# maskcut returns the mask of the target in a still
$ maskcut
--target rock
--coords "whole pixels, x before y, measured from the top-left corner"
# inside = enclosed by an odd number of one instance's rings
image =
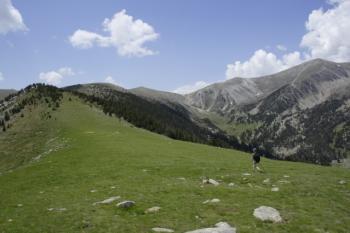
[[[145,213],[153,213],[158,212],[161,208],[162,207],[154,206],[156,207],[152,207],[146,210]]]
[[[62,212],[68,210],[65,208],[49,208],[46,210],[51,211]]]
[[[252,174],[248,173],[244,173],[241,175],[246,176],[250,176]]]
[[[265,221],[277,222],[281,222],[282,220],[282,219],[279,212],[275,209],[271,207],[265,206],[260,206],[260,207],[255,209],[253,215],[260,220]]]
[[[286,184],[291,182],[290,181],[284,180],[279,180],[278,182],[282,184]]]
[[[214,198],[216,199],[208,200],[204,201],[203,204],[212,203],[216,203],[220,202],[220,199]]]
[[[116,200],[120,199],[120,196],[114,196],[112,197],[111,197],[102,201],[93,203],[93,205],[102,204],[109,204],[115,201]]]
[[[12,222],[14,220],[12,219],[8,219],[8,222]]]
[[[279,188],[278,187],[275,187],[271,188],[271,191],[274,192],[278,192],[279,190]]]
[[[182,177],[178,177],[177,179],[179,180],[186,181],[186,178]]]
[[[93,193],[97,192],[97,190],[90,190],[91,193]]]
[[[341,179],[338,183],[342,185],[346,184],[346,181],[342,180]]]
[[[285,178],[289,178],[291,176],[287,175],[282,176]]]
[[[236,185],[234,183],[230,183],[229,182],[228,186],[232,187]]]
[[[122,208],[129,208],[135,205],[135,202],[133,201],[124,201],[119,203],[118,202],[117,207]]]
[[[262,183],[266,184],[270,183],[270,178],[268,178],[262,181],[264,182]]]
[[[22,207],[24,205],[22,204],[17,204],[17,207]]]
[[[211,184],[215,186],[218,186],[219,184],[220,183],[213,179],[204,179],[203,182],[203,184]]]
[[[236,233],[236,228],[231,227],[228,223],[224,222],[220,222],[215,225],[215,228],[205,228],[192,231],[185,232],[188,233]]]
[[[114,186],[109,187],[112,189],[113,189],[117,188]]]
[[[156,228],[152,228],[152,231],[155,232],[163,232],[170,233],[174,232],[174,230],[165,228],[161,228],[157,227]]]

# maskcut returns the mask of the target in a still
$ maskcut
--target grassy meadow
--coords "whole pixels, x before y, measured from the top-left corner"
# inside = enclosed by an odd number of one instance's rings
[[[173,140],[135,127],[115,117],[106,116],[97,108],[83,103],[73,96],[70,102],[66,93],[60,107],[55,111],[51,111],[50,118],[44,116],[45,108],[25,109],[23,118],[19,117],[15,124],[5,133],[0,134],[0,226],[0,233],[33,232],[138,232],[150,232],[153,227],[172,228],[178,233],[205,227],[210,227],[222,220],[236,227],[240,233],[325,232],[331,233],[350,232],[350,173],[348,169],[332,167],[324,167],[308,164],[261,159],[265,173],[253,173],[249,154],[238,151]],[[263,223],[253,217],[253,210],[262,205],[270,206],[279,210],[283,219],[282,223]],[[92,204],[114,196],[121,196],[120,200],[134,200],[137,204],[128,210],[115,207],[119,200],[110,204],[98,205]],[[205,176],[221,182],[219,186],[203,185],[202,180]],[[159,212],[146,214],[145,210],[154,206],[162,207]],[[203,204],[204,200],[219,198],[219,203]],[[280,188],[278,192],[271,192],[273,185]],[[348,183],[340,184],[341,179]]]

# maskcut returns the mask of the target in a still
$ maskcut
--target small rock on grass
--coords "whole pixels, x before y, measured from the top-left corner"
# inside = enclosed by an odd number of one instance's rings
[[[201,182],[204,184],[211,184],[215,186],[218,186],[219,184],[219,182],[213,179],[211,179],[207,178],[209,179],[205,179]]]
[[[162,207],[154,206],[156,207],[152,207],[146,210],[145,213],[153,213],[158,212],[161,208]]]
[[[157,228],[152,228],[152,231],[155,232],[161,232],[170,233],[174,232],[174,230],[165,228],[155,227]]]
[[[231,187],[235,186],[235,184],[233,183],[229,183],[228,186]]]
[[[266,184],[270,183],[270,178],[268,178],[262,181],[264,182],[262,183]]]
[[[272,187],[271,190],[273,192],[278,192],[279,190],[279,188],[277,187]]]
[[[347,181],[341,180],[340,179],[339,184],[343,185],[347,183],[345,182]]]
[[[276,223],[282,221],[282,219],[279,212],[275,209],[271,207],[265,206],[260,206],[260,207],[255,209],[253,215],[258,219],[262,221],[267,221]]]
[[[115,196],[111,197],[102,201],[97,202],[93,203],[93,205],[102,204],[109,204],[115,201],[116,200],[120,199],[120,196]]]
[[[135,202],[133,201],[124,201],[119,203],[118,202],[117,207],[121,208],[125,208],[126,209],[131,207],[135,205]]]
[[[203,204],[213,203],[217,203],[220,202],[220,199],[215,198],[213,199],[204,201]]]
[[[52,211],[61,212],[68,210],[65,208],[48,208],[48,211]]]
[[[205,228],[192,231],[189,231],[185,233],[236,233],[236,228],[230,226],[228,223],[224,222],[220,222],[216,224],[214,228]]]

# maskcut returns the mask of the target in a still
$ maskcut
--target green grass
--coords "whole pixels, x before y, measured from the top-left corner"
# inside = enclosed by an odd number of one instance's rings
[[[241,233],[286,232],[350,232],[350,172],[345,169],[263,159],[262,164],[267,172],[254,174],[243,181],[242,173],[251,172],[251,163],[249,155],[242,152],[173,140],[132,126],[113,117],[106,116],[96,108],[87,106],[76,99],[68,101],[66,96],[58,110],[52,113],[52,118],[46,121],[31,117],[28,112],[7,133],[13,133],[31,121],[32,129],[40,121],[44,137],[32,135],[33,144],[38,143],[46,150],[58,147],[47,142],[52,138],[64,144],[59,149],[43,156],[38,162],[24,163],[19,167],[0,176],[0,232],[149,232],[152,227],[166,227],[182,232],[203,227],[209,227],[220,221],[226,221],[230,224],[236,226]],[[262,205],[272,206],[280,211],[285,222],[279,224],[263,223],[255,219],[252,214],[254,209]],[[28,140],[29,132],[22,135],[18,131],[17,140],[5,145],[1,139],[1,148],[7,148],[11,153],[0,156],[8,158],[0,160],[4,164],[8,162],[14,167],[14,159],[8,159],[23,150],[21,140]],[[115,204],[92,206],[94,202],[103,200],[112,196],[121,196],[121,200],[135,200],[137,205],[128,210],[118,209]],[[220,181],[220,186],[202,186],[201,179],[204,175]],[[161,206],[160,212],[153,214],[144,214],[144,210],[153,206]],[[214,205],[206,205],[201,202],[213,198],[218,198],[222,201]],[[43,152],[38,149],[25,155],[26,161]],[[279,192],[270,192],[273,183],[280,188]],[[48,211],[48,208],[66,208],[66,211]],[[261,181],[270,177],[271,183],[266,185]],[[348,184],[340,185],[338,180],[346,180]],[[291,183],[280,184],[278,180],[287,180]],[[236,183],[234,187],[227,186],[232,182]],[[1,136],[7,140],[9,136]],[[287,174],[291,178],[283,178]],[[179,180],[182,176],[187,180]]]

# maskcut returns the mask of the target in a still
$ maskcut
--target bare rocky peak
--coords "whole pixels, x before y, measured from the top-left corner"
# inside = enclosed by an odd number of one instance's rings
[[[350,63],[337,63],[319,59],[315,59],[275,74],[254,78],[234,78],[221,83],[217,83],[206,87],[193,93],[186,95],[186,100],[188,104],[201,109],[209,111],[217,111],[226,112],[238,106],[257,103],[278,90],[287,86],[294,88],[300,98],[300,107],[310,107],[314,104],[321,103],[331,96],[337,94],[346,92],[350,86]]]

